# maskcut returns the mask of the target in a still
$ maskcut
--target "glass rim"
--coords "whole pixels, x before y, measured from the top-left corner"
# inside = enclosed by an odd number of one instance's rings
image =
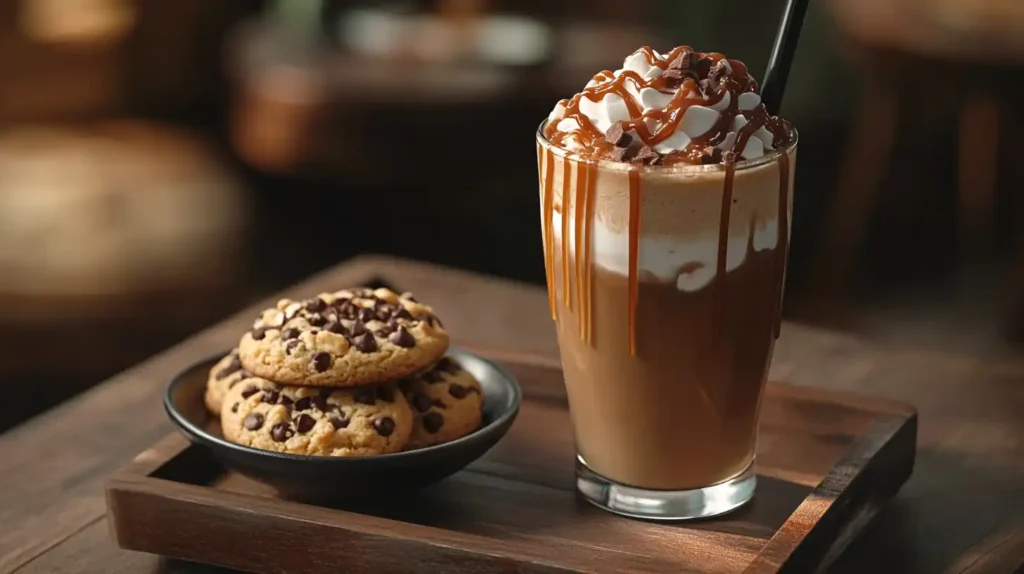
[[[680,163],[669,165],[647,165],[628,163],[607,159],[593,159],[580,157],[572,151],[551,142],[544,134],[544,128],[549,120],[545,119],[540,124],[536,133],[537,142],[549,149],[561,158],[584,164],[593,164],[602,168],[623,171],[632,171],[670,173],[680,172],[705,173],[725,172],[726,168],[725,164],[720,163],[710,164],[694,164]],[[734,165],[736,171],[754,168],[775,162],[783,153],[789,154],[796,149],[799,139],[799,134],[795,128],[791,128],[792,141],[784,148],[776,149],[758,158],[737,161]]]

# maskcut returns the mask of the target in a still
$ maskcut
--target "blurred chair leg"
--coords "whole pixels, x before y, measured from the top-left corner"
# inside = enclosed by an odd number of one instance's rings
[[[989,256],[994,243],[993,239],[998,165],[999,137],[999,101],[995,96],[987,94],[975,94],[968,99],[961,110],[959,131],[957,168],[958,178],[958,229],[960,254],[966,257],[982,255]]]
[[[1018,342],[1024,341],[1024,162],[1019,158],[1024,157],[1024,140],[1014,137],[1006,137],[1003,142],[1006,146],[1003,157],[1008,158],[1005,172],[1008,182],[1002,187],[1012,193],[1011,203],[1013,210],[1011,223],[1013,247],[1013,260],[1009,278],[1009,300],[1011,306],[1005,327],[1011,339]],[[1008,124],[1007,133],[1012,133],[1024,127],[1024,86],[1020,86],[1018,90],[1011,91],[1005,101],[1008,105],[1003,119]]]
[[[887,170],[890,152],[895,139],[899,111],[898,94],[879,82],[867,82],[853,121],[851,137],[841,165],[834,200],[824,220],[821,243],[812,263],[809,296],[813,313],[837,311],[837,304],[841,303],[854,269],[871,212],[879,192],[880,182]]]

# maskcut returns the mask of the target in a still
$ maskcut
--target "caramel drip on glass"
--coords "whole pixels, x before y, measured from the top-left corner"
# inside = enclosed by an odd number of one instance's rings
[[[576,293],[578,317],[578,324],[581,340],[585,340],[585,314],[586,310],[583,291],[584,284],[583,279],[583,231],[586,224],[584,220],[590,174],[589,165],[581,162],[576,162],[576,176],[574,214],[574,227],[573,231],[575,250],[574,256]]]
[[[562,295],[566,308],[571,311],[572,307],[570,268],[569,256],[570,252],[570,239],[569,235],[570,219],[571,180],[570,176],[571,164],[567,158],[562,158],[563,173],[562,180],[561,225]]]
[[[629,349],[631,357],[636,355],[636,314],[638,302],[638,268],[639,242],[641,221],[642,189],[639,172],[632,169],[629,173],[629,226],[628,230],[629,236],[628,255],[629,259],[628,278],[628,300]]]
[[[716,274],[715,278],[716,286],[716,303],[714,329],[712,336],[713,348],[717,349],[718,343],[724,336],[725,312],[727,293],[726,283],[727,279],[727,262],[731,209],[733,193],[733,186],[735,175],[735,163],[729,160],[726,164],[723,193],[721,206],[720,223],[717,251]]]
[[[553,196],[554,154],[550,147],[546,153],[544,176],[544,205],[543,210],[545,263],[546,261],[546,280],[548,288],[549,307],[553,321],[556,318],[554,272],[553,234],[552,230],[553,220]]]
[[[584,291],[585,305],[586,310],[584,314],[586,323],[585,327],[586,335],[585,341],[589,344],[592,340],[592,264],[591,260],[592,252],[592,242],[593,226],[595,214],[597,170],[596,164],[587,164],[587,187],[585,193],[586,212],[584,217],[585,227],[583,251],[584,257],[585,285]]]
[[[778,227],[778,242],[776,248],[776,256],[774,273],[773,300],[776,306],[775,313],[774,337],[778,338],[781,332],[782,310],[782,302],[785,279],[785,266],[788,252],[789,232],[789,191],[790,163],[788,153],[783,149],[778,162],[780,173],[779,184],[777,221]]]

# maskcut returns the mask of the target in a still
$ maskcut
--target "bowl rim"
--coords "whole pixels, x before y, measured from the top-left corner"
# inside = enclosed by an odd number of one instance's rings
[[[315,464],[348,465],[373,462],[397,461],[424,456],[471,442],[504,426],[517,416],[522,400],[522,390],[517,380],[504,368],[491,360],[456,346],[450,346],[445,355],[467,356],[482,362],[498,373],[511,392],[510,404],[502,407],[503,412],[487,424],[468,434],[455,440],[418,449],[370,456],[344,457],[307,455],[275,452],[237,444],[212,434],[191,422],[174,404],[174,391],[183,384],[188,374],[201,364],[214,362],[225,356],[230,350],[219,352],[192,363],[174,375],[166,386],[163,398],[164,409],[173,424],[193,441],[215,450],[226,449],[248,455]]]

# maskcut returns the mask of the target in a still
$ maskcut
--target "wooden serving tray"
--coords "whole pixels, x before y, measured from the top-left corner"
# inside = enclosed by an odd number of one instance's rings
[[[560,369],[548,360],[489,353],[517,375],[525,391],[521,414],[508,435],[489,453],[462,472],[424,490],[337,507],[315,506],[281,499],[272,489],[222,467],[205,451],[175,433],[142,454],[111,478],[106,491],[112,533],[120,547],[257,572],[746,572],[815,571],[828,566],[910,476],[914,462],[917,421],[915,409],[905,404],[771,383],[764,399],[758,456],[758,491],[752,504],[724,517],[689,523],[652,523],[620,517],[592,507],[574,494],[573,441]]]

